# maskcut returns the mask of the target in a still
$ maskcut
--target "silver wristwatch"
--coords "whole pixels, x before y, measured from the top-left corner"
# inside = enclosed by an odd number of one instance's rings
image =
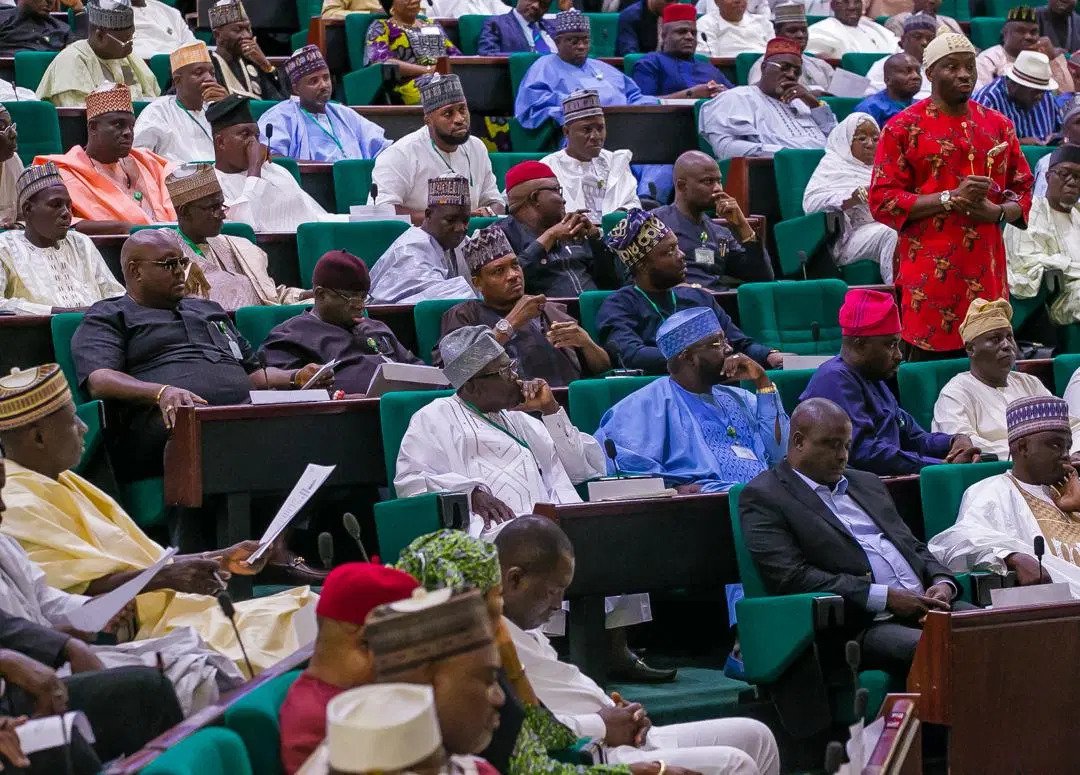
[[[504,317],[496,323],[494,327],[495,332],[508,338],[512,336],[514,329]]]
[[[946,190],[941,193],[939,197],[939,201],[946,211],[951,210],[951,190]]]

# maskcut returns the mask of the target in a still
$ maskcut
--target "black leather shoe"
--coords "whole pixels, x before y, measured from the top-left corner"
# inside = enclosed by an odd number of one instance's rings
[[[635,683],[663,683],[675,680],[677,673],[677,669],[658,669],[650,667],[641,658],[637,658],[632,661],[621,666],[612,668],[609,677],[614,680]]]
[[[322,586],[329,571],[316,569],[308,565],[300,555],[293,555],[288,562],[269,562],[257,577],[258,583],[264,585],[299,585]]]

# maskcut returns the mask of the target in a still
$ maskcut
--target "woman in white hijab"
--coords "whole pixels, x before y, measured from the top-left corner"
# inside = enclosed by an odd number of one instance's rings
[[[842,266],[864,259],[877,260],[884,283],[892,283],[894,254],[897,242],[897,232],[885,225],[874,221],[867,204],[867,190],[870,185],[876,148],[880,133],[874,118],[864,113],[852,113],[832,130],[828,138],[824,156],[812,176],[804,192],[803,207],[806,213],[826,211],[839,213],[841,220],[839,232],[830,248],[835,264]]]

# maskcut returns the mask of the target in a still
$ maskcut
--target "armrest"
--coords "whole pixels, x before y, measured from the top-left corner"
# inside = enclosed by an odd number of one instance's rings
[[[744,598],[736,604],[740,641],[745,670],[746,680],[751,683],[768,684],[776,682],[786,669],[813,643],[817,632],[843,624],[843,599],[839,596],[826,593],[805,593],[801,594],[767,597]]]
[[[804,270],[816,251],[825,243],[828,233],[826,213],[819,212],[796,218],[784,220],[774,225],[774,235],[777,246],[779,267],[783,276],[790,276]]]
[[[468,527],[469,511],[467,495],[458,493],[427,493],[411,497],[378,502],[374,506],[374,515],[379,545],[379,555],[384,564],[396,562],[402,549],[417,537],[445,528],[464,529]]]

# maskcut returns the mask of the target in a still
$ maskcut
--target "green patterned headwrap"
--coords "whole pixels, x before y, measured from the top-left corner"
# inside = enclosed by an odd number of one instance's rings
[[[396,567],[416,578],[426,590],[445,588],[459,589],[474,588],[484,593],[501,584],[501,571],[497,551],[493,544],[469,536],[465,531],[451,530],[442,530],[417,538],[402,551]]]

